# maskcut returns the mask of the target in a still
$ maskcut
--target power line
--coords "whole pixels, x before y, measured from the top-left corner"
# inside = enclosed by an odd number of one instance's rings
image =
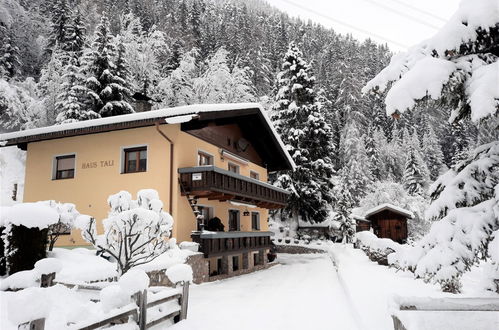
[[[409,46],[399,42],[382,36],[367,30],[360,28],[354,26],[348,23],[329,16],[312,9],[306,7],[289,0],[280,0],[298,8],[309,12],[313,14],[334,22],[340,24],[344,26],[362,33],[366,35],[374,37],[404,48],[409,48]]]
[[[397,0],[391,0],[391,1],[399,4],[406,7],[423,14],[434,18],[438,20],[440,20],[444,22],[448,21],[448,20],[444,18],[434,14],[429,11],[425,10],[407,3],[403,1]]]
[[[402,11],[393,8],[384,4],[371,0],[363,0],[366,2],[370,3],[374,5],[382,8],[386,10],[394,13],[398,15],[403,16],[419,23],[435,29],[439,29],[439,27],[428,22],[413,16],[409,15]]]

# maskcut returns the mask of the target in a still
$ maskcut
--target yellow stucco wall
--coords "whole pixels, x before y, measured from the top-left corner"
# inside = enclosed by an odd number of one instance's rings
[[[164,203],[165,210],[169,211],[170,144],[152,126],[93,134],[29,143],[27,155],[24,201],[28,202],[51,199],[62,202],[70,202],[76,204],[78,211],[83,214],[88,214],[96,218],[99,224],[106,217],[109,210],[107,203],[108,196],[122,190],[127,190],[135,197],[138,190],[148,188],[156,189]],[[186,198],[180,195],[180,189],[178,183],[177,168],[196,166],[198,149],[213,154],[215,166],[226,169],[229,163],[221,158],[218,147],[193,136],[180,130],[180,124],[174,125],[161,125],[160,129],[175,143],[174,165],[173,216],[175,221],[173,235],[179,241],[190,240],[190,232],[196,228],[196,221]],[[122,148],[147,145],[148,149],[147,172],[122,174]],[[228,209],[239,209],[241,213],[241,231],[251,231],[251,216],[243,216],[244,207],[232,205],[228,202],[209,201],[201,198],[199,204],[214,207],[214,215],[220,218],[228,229]],[[53,165],[55,156],[76,153],[75,177],[71,179],[53,180]],[[240,163],[240,175],[249,176],[250,170],[258,172],[262,181],[267,181],[267,173],[266,169],[250,162],[247,166]],[[60,236],[57,245],[64,246],[85,244],[79,232],[75,231],[71,236]],[[260,212],[261,230],[267,230],[268,210],[259,208],[251,208],[247,210]],[[89,168],[82,168],[87,163],[94,164]]]

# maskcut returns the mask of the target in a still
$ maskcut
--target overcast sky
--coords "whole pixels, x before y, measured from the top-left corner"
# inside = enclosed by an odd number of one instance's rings
[[[420,0],[416,1],[410,0],[265,0],[270,4],[286,12],[292,16],[298,16],[304,19],[310,19],[331,28],[340,33],[350,33],[360,40],[370,37],[379,42],[388,44],[393,51],[401,51],[433,35],[455,11],[459,4],[460,0]]]

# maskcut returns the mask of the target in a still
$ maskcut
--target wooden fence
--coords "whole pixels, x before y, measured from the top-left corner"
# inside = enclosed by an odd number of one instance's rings
[[[168,320],[173,319],[174,324],[187,318],[189,291],[189,282],[176,283],[182,287],[181,292],[168,292],[171,290],[156,290],[152,287],[141,292],[138,292],[131,297],[135,302],[123,307],[102,319],[96,321],[82,322],[70,325],[69,329],[76,330],[88,330],[97,329],[104,326],[127,323],[132,318],[137,324],[141,330],[145,330]],[[147,315],[148,309],[171,301],[178,301],[178,308],[175,308],[168,313],[148,322]],[[38,319],[18,325],[18,330],[44,330],[45,326],[45,319]],[[41,286],[47,287],[57,283],[67,286],[71,288],[80,286],[75,284],[68,284],[54,281],[55,273],[52,274],[42,275]],[[102,288],[86,285],[81,287],[87,290],[99,290]],[[156,293],[148,302],[148,292],[154,293],[156,291]]]

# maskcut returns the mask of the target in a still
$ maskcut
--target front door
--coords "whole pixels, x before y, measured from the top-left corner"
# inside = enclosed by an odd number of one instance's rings
[[[239,231],[240,229],[239,223],[240,225],[239,218],[239,211],[237,210],[229,210],[229,231]]]

